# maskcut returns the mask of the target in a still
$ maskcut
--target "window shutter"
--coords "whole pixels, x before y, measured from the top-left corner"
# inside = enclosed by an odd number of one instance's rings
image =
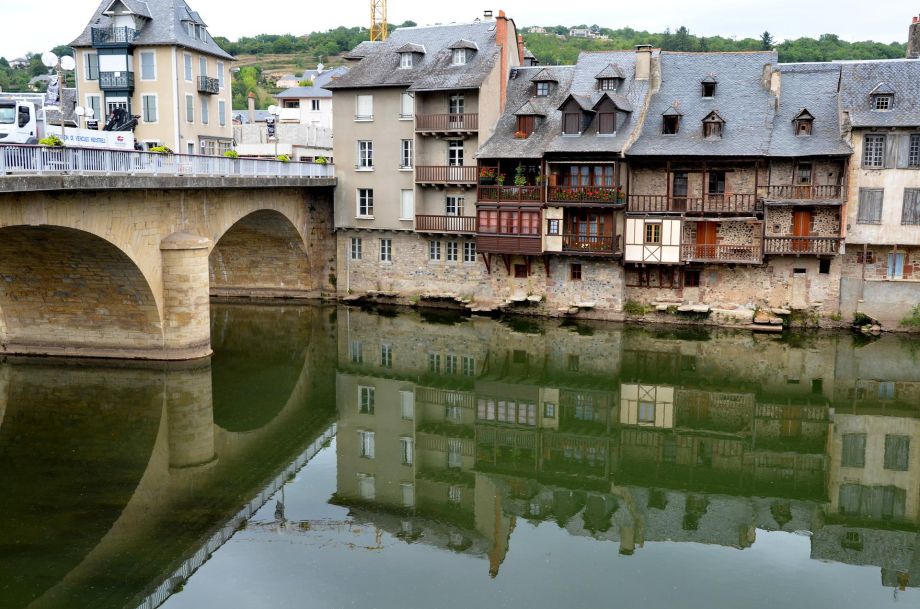
[[[892,135],[885,138],[885,149],[884,168],[888,169],[896,167],[898,164],[898,158],[899,138]]]
[[[902,224],[907,225],[916,225],[920,224],[920,189],[905,189],[902,213]]]
[[[884,189],[860,189],[859,198],[859,204],[857,221],[861,223],[881,223]]]
[[[897,168],[902,169],[908,168],[909,160],[909,152],[910,148],[911,134],[903,134],[898,139],[899,145],[898,149],[897,162],[896,164]]]

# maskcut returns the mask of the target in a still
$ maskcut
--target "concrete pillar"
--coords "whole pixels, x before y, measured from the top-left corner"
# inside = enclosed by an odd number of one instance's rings
[[[183,470],[211,465],[216,461],[212,390],[212,381],[210,361],[189,368],[167,370],[166,375],[165,390],[170,470]]]
[[[209,298],[209,250],[210,242],[208,238],[183,232],[177,232],[164,239],[160,245],[162,260],[163,288],[163,318],[164,348],[169,359],[194,359],[211,355],[210,339]]]

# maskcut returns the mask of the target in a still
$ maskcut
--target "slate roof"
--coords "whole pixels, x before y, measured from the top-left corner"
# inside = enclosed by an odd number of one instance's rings
[[[803,64],[783,64],[779,66],[781,73],[780,102],[775,117],[770,145],[768,152],[772,157],[785,157],[839,155],[849,155],[853,152],[841,135],[837,105],[837,89],[840,76],[840,66],[836,64],[807,63]],[[814,117],[811,136],[796,136],[793,122],[804,110]]]
[[[462,24],[452,24],[398,29],[384,42],[362,43],[345,56],[350,59],[360,59],[345,76],[325,86],[330,90],[377,87],[407,87],[415,91],[478,88],[495,65],[499,51],[495,38],[496,23],[491,20]],[[413,68],[399,69],[400,58],[397,50],[408,43],[424,46],[427,53],[416,61]],[[452,65],[452,50],[448,47],[460,41],[475,45],[478,49],[468,60],[465,65],[457,66]]]
[[[200,40],[190,37],[185,22],[190,21],[201,25],[205,25],[200,16],[189,8],[185,0],[121,0],[128,8],[143,18],[135,44],[141,46],[175,45],[231,60],[232,56],[225,52],[213,39],[207,31],[203,34],[205,40]],[[81,34],[70,43],[70,47],[83,48],[92,46],[91,28],[96,27],[112,27],[112,19],[102,13],[112,4],[112,0],[102,0]]]
[[[421,45],[412,43],[407,43],[396,50],[399,53],[414,53],[425,54],[426,52],[425,47]]]
[[[622,69],[615,62],[607,65],[604,69],[595,76],[596,79],[602,79],[625,78],[625,75]]]
[[[699,53],[661,52],[660,59],[662,84],[659,91],[653,96],[641,135],[628,152],[634,156],[764,156],[769,149],[775,98],[763,81],[765,66],[777,66],[778,60],[776,52],[730,53]],[[702,120],[714,110],[726,121],[722,138],[703,138]],[[672,107],[683,115],[679,132],[674,135],[662,135],[662,115]],[[702,98],[701,82],[711,75],[719,82],[714,98]]]
[[[312,80],[314,85],[307,87],[293,87],[273,96],[275,99],[288,98],[295,98],[299,99],[312,98],[332,98],[332,92],[324,87],[332,81],[342,77],[348,73],[348,68],[344,67],[338,67],[318,74],[314,71],[309,71],[304,73],[304,80]]]
[[[874,61],[840,62],[841,70],[841,83],[839,103],[840,112],[848,113],[850,124],[854,127],[908,127],[920,125],[920,60],[903,59]],[[892,108],[887,111],[872,110],[870,93],[883,83],[893,90]]]
[[[76,89],[72,88],[63,88],[61,95],[61,102],[60,107],[63,109],[65,126],[77,126],[77,118],[74,111],[77,105],[77,96]],[[59,126],[61,121],[61,109],[46,109],[44,113],[44,120],[46,125],[52,125]],[[100,124],[104,124],[106,120],[105,116],[101,117],[94,117],[94,120],[100,121]]]

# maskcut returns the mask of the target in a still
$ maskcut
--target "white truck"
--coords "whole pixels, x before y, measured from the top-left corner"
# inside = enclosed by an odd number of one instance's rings
[[[26,95],[4,96],[0,93],[0,144],[34,144],[47,135],[56,135],[62,138],[65,145],[73,147],[134,150],[135,141],[132,129],[137,123],[130,115],[120,115],[117,120],[113,118],[107,123],[105,130],[94,130],[75,128],[62,129],[60,125],[46,124],[43,109]]]
[[[39,131],[39,123],[35,104],[28,101],[22,101],[11,97],[5,98],[0,96],[0,144],[35,144],[42,136]]]

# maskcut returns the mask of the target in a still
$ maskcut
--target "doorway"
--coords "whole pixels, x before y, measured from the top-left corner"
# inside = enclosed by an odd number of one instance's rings
[[[806,252],[809,248],[809,242],[808,237],[812,235],[813,212],[810,210],[795,210],[793,213],[793,239],[792,248],[794,252]]]
[[[696,239],[697,251],[696,258],[711,260],[716,259],[717,241],[717,223],[713,222],[699,222],[697,224]]]

